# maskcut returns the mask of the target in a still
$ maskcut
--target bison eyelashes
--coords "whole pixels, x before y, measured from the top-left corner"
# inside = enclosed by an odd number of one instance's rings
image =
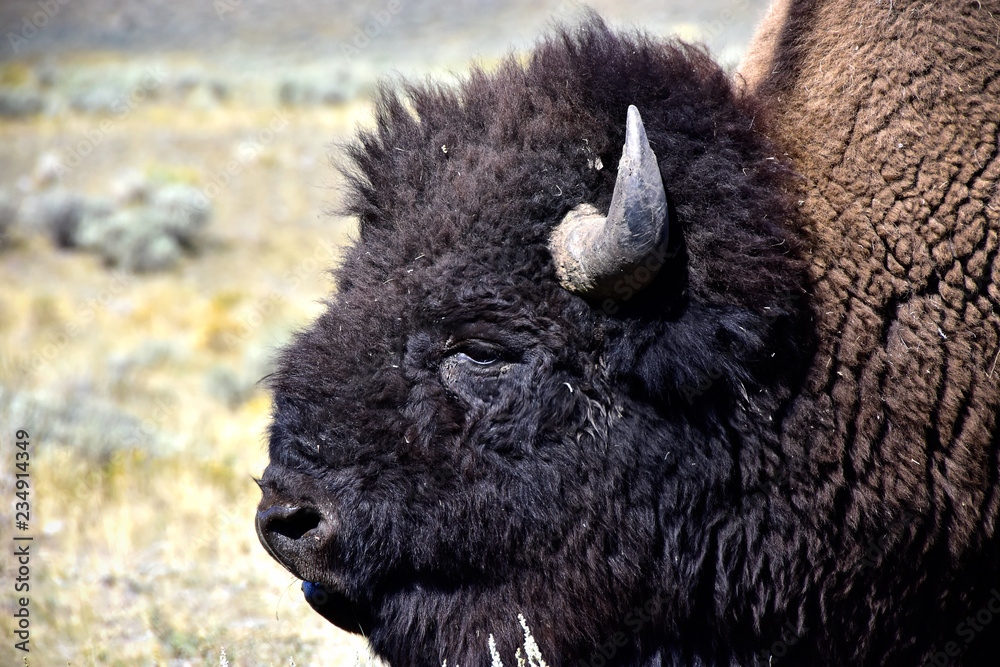
[[[461,358],[467,359],[473,363],[478,365],[485,366],[491,365],[498,361],[498,357],[478,350],[475,351],[463,352],[458,355]]]
[[[650,147],[640,115],[636,107],[630,104],[627,116],[626,137],[614,191],[607,216],[601,216],[591,204],[582,204],[568,213],[552,234],[549,244],[560,282],[567,290],[591,298],[613,297],[623,280],[638,284],[640,289],[651,281],[664,261],[668,237],[666,194],[655,155]]]
[[[502,350],[498,349],[495,345],[484,341],[474,340],[471,340],[451,345],[446,350],[446,354],[452,355],[459,361],[467,361],[479,366],[490,366],[498,362],[505,356]]]

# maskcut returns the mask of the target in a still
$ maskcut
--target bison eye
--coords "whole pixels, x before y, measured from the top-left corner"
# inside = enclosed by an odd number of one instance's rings
[[[478,350],[476,351],[464,352],[458,353],[459,358],[466,359],[478,365],[486,366],[491,365],[498,361],[500,358],[491,354]]]
[[[457,358],[463,361],[467,360],[475,364],[482,366],[488,366],[500,361],[501,355],[499,350],[492,346],[482,342],[477,341],[475,342],[468,342],[453,349],[452,352]]]
[[[520,356],[510,349],[495,342],[478,338],[466,338],[446,344],[439,371],[441,380],[451,392],[470,406],[481,406],[493,403],[498,399],[501,386],[501,378],[516,368]]]

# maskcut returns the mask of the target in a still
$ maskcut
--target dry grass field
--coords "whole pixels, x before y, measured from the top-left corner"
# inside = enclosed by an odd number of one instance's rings
[[[197,253],[169,271],[144,274],[106,269],[94,255],[55,248],[46,238],[13,232],[0,258],[0,405],[6,474],[15,430],[23,427],[31,436],[32,665],[217,664],[223,646],[232,665],[321,664],[354,664],[360,643],[334,630],[304,604],[295,581],[259,549],[251,515],[259,494],[251,478],[267,465],[262,441],[270,402],[255,382],[265,374],[271,352],[319,312],[319,300],[333,288],[324,274],[350,230],[350,222],[322,215],[337,199],[333,171],[326,167],[326,138],[342,137],[367,110],[360,105],[279,111],[288,122],[212,201],[214,218]],[[275,111],[224,107],[203,111],[147,104],[121,120],[91,157],[63,177],[61,188],[101,196],[122,169],[136,170],[149,180],[187,180],[203,186],[230,161],[238,146],[268,125]],[[64,151],[97,120],[88,114],[70,114],[56,120],[36,117],[0,123],[0,143],[19,152],[3,169],[31,175],[37,156]],[[4,664],[21,663],[7,638],[0,647]],[[12,595],[3,595],[4,625],[10,623]],[[10,518],[3,516],[4,544],[9,545]]]
[[[370,120],[370,79],[393,68],[411,66],[418,54],[390,52],[414,44],[413,26],[436,15],[429,4],[399,18],[411,41],[386,40],[364,58],[333,66],[280,63],[276,57],[207,56],[189,51],[142,50],[133,30],[127,49],[95,46],[75,33],[104,25],[71,2],[24,54],[0,53],[0,495],[0,549],[9,554],[14,534],[30,536],[30,654],[14,649],[17,562],[0,557],[0,662],[5,665],[71,666],[112,665],[363,665],[371,663],[362,639],[339,632],[306,606],[296,580],[268,557],[258,544],[251,519],[260,494],[252,480],[266,465],[265,432],[271,405],[260,385],[275,350],[320,312],[323,299],[335,289],[326,273],[351,233],[353,222],[328,213],[339,201],[338,178],[330,163],[337,144]],[[152,272],[111,266],[93,248],[61,247],[46,234],[55,218],[37,212],[65,195],[136,215],[143,197],[176,185],[201,190],[210,204],[211,220],[175,262]],[[652,30],[669,23],[686,36],[715,38],[733,60],[765,3],[736,0],[706,5],[684,23],[669,13]],[[530,37],[561,3],[512,3],[492,39],[503,44]],[[449,59],[425,55],[426,72],[461,71],[478,37],[462,37],[478,16],[475,3],[465,3],[466,19],[449,18]],[[15,435],[19,428],[30,433],[30,519],[24,532],[15,527]],[[0,33],[6,35],[38,7],[19,0],[0,8]],[[329,21],[316,34],[351,35],[351,26]],[[651,3],[639,3],[631,19],[638,21]],[[518,23],[521,13],[531,6],[531,21]],[[419,40],[439,42],[431,30]]]

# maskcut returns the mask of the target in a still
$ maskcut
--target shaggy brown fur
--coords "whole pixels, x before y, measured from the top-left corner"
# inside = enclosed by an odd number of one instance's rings
[[[931,2],[830,0],[775,4],[741,70],[750,89],[770,101],[776,134],[802,177],[797,189],[808,252],[819,348],[802,395],[784,432],[800,434],[807,423],[811,438],[785,437],[785,457],[810,464],[798,473],[811,478],[797,504],[821,517],[842,517],[843,536],[830,535],[841,571],[845,562],[862,563],[855,572],[840,572],[862,587],[870,579],[874,601],[902,563],[923,562],[922,579],[895,582],[895,608],[859,607],[855,628],[845,622],[843,635],[862,637],[864,628],[890,625],[917,616],[939,654],[951,640],[961,646],[960,658],[947,664],[979,664],[996,649],[997,627],[969,636],[955,623],[984,607],[996,582],[999,450],[1000,368],[997,363],[1000,301],[1000,158],[997,145],[1000,110],[1000,2]],[[894,654],[862,642],[857,653],[875,664],[916,664],[930,655],[898,648]],[[816,573],[823,608],[841,584]],[[869,553],[858,552],[857,534],[871,535]]]

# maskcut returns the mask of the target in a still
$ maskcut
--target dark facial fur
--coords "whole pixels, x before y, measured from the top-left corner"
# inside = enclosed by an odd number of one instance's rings
[[[763,133],[767,126],[754,101],[733,91],[728,76],[698,47],[611,32],[595,17],[577,29],[560,31],[539,45],[526,64],[510,59],[490,73],[475,69],[456,89],[428,84],[381,91],[375,127],[349,148],[347,211],[360,219],[360,232],[335,273],[339,288],[324,314],[283,352],[271,384],[275,403],[262,507],[299,507],[298,518],[284,520],[275,556],[311,585],[306,591],[319,611],[345,628],[366,633],[376,651],[394,665],[484,664],[489,633],[507,662],[524,639],[516,616],[523,613],[549,664],[577,664],[620,631],[626,639],[606,664],[702,659],[704,665],[746,660],[774,640],[766,629],[787,605],[788,586],[769,571],[744,566],[764,536],[790,530],[792,515],[766,496],[777,484],[764,462],[774,460],[781,414],[794,392],[812,347],[805,280],[785,194],[786,167]],[[548,245],[549,234],[567,212],[583,202],[608,210],[630,103],[639,108],[671,203],[671,249],[659,277],[642,292],[623,292],[613,304],[591,303],[559,286]]]

